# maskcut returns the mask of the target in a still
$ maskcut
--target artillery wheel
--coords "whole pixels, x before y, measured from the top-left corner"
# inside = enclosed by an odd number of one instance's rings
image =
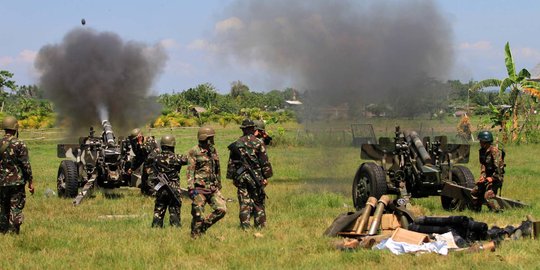
[[[461,166],[454,166],[451,171],[452,175],[452,181],[459,185],[469,188],[473,188],[475,184],[474,177],[471,171],[467,167]],[[456,210],[460,211],[464,210],[467,206],[467,202],[449,197],[445,196],[441,196],[441,201],[442,207],[446,210]]]
[[[77,196],[79,184],[78,177],[77,167],[74,161],[68,160],[63,160],[60,164],[58,171],[57,182],[57,189],[59,197],[69,198],[73,198]]]
[[[381,196],[387,193],[387,189],[386,176],[384,170],[380,166],[372,162],[361,164],[359,168],[356,173],[353,184],[352,191],[353,204],[357,210],[362,209],[370,196],[372,196],[378,199]]]

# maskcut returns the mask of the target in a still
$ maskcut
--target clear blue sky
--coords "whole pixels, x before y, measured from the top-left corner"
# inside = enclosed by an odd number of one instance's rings
[[[209,51],[201,49],[214,30],[216,22],[223,19],[223,10],[232,0],[178,1],[159,0],[151,1],[105,1],[101,0],[87,1],[77,1],[69,0],[56,1],[20,0],[16,1],[0,0],[0,41],[0,69],[16,73],[14,78],[19,85],[37,83],[37,75],[33,67],[33,61],[37,52],[44,45],[58,43],[68,31],[79,26],[81,19],[85,18],[88,26],[100,31],[109,31],[117,33],[125,40],[133,40],[150,44],[161,43],[166,46],[169,57],[165,71],[155,83],[154,90],[162,92],[180,91],[207,82],[214,84],[220,92],[227,92],[232,81],[241,80],[255,90],[269,90],[277,86],[267,85],[262,78],[264,71],[237,67],[224,68],[215,64]],[[537,31],[540,27],[540,21],[537,17],[540,7],[540,1],[480,0],[437,0],[441,13],[448,18],[454,31],[455,38],[456,64],[450,78],[465,81],[471,79],[478,80],[495,77],[501,77],[505,75],[503,52],[505,42],[510,41],[517,67],[532,70],[540,61],[540,36]]]

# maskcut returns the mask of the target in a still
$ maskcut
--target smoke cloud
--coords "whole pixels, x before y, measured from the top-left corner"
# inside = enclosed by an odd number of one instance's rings
[[[124,131],[142,125],[157,115],[159,111],[158,103],[150,98],[152,84],[163,68],[168,56],[159,45],[151,46],[131,41],[125,43],[117,34],[109,32],[99,32],[86,28],[76,28],[65,35],[61,43],[43,46],[39,51],[35,65],[40,74],[40,87],[44,90],[47,97],[51,99],[60,118],[68,121],[73,132],[87,131],[91,125],[99,127],[104,117],[110,120],[115,132]]]
[[[275,80],[290,79],[296,88],[310,91],[317,100],[331,105],[359,102],[363,104],[393,99],[397,96],[412,96],[426,78],[444,79],[453,65],[452,30],[448,21],[441,15],[433,1],[346,1],[311,0],[307,1],[268,0],[251,1],[238,0],[225,10],[224,19],[216,24],[214,42],[218,47],[218,55],[223,59],[249,65],[253,64],[266,67]]]

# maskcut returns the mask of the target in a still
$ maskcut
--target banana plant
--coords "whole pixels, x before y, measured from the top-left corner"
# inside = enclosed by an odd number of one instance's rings
[[[515,64],[511,52],[509,43],[507,42],[505,46],[505,61],[508,77],[501,80],[499,79],[489,79],[483,80],[472,86],[471,91],[476,91],[488,87],[499,87],[499,93],[502,95],[505,91],[510,90],[510,103],[512,109],[507,113],[501,115],[507,119],[498,119],[506,121],[511,118],[511,125],[502,125],[503,130],[506,134],[510,133],[512,142],[517,142],[519,139],[519,132],[520,130],[518,121],[520,112],[519,107],[521,104],[523,99],[522,94],[526,94],[533,97],[533,101],[537,102],[540,97],[540,83],[530,80],[531,74],[527,69],[523,69],[516,73]]]

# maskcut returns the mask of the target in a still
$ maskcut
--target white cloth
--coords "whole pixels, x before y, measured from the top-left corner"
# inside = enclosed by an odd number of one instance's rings
[[[448,255],[448,246],[447,242],[443,241],[438,241],[434,242],[424,243],[420,245],[415,245],[402,242],[395,242],[391,238],[384,240],[374,247],[374,249],[388,249],[393,253],[397,255],[408,253],[418,252],[423,253],[428,252],[432,252],[437,253],[443,255]]]
[[[447,243],[448,249],[457,249],[459,248],[455,242],[452,232],[446,232],[448,233],[440,234],[434,234],[435,239],[438,241],[444,241]]]

